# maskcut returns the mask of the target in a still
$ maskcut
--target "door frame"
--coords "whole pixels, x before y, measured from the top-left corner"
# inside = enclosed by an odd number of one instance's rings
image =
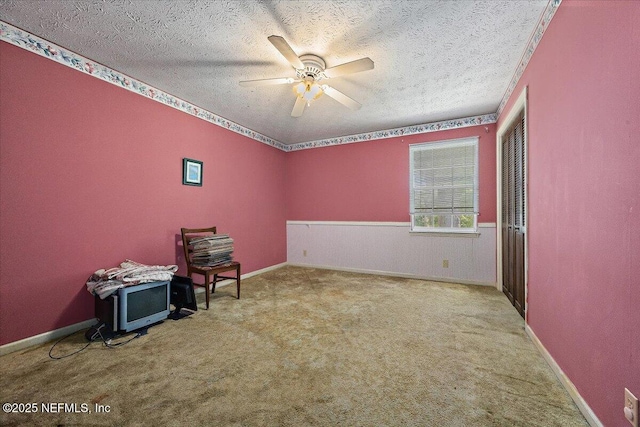
[[[523,174],[525,178],[525,186],[523,190],[524,198],[524,209],[526,221],[524,227],[524,302],[525,323],[527,323],[528,303],[528,239],[529,207],[528,185],[529,181],[528,170],[528,145],[529,141],[528,130],[528,86],[525,86],[498,129],[496,136],[496,181],[497,195],[496,199],[497,203],[496,218],[496,247],[497,251],[496,264],[496,286],[499,291],[503,293],[502,266],[503,268],[502,255],[502,177],[503,168],[502,159],[502,138],[513,125],[520,113],[524,112],[525,130],[525,134],[523,150],[524,150],[524,157]]]

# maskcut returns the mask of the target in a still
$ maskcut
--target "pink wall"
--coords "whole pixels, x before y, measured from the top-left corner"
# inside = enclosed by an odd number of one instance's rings
[[[479,197],[480,211],[479,222],[496,222],[495,175],[495,136],[496,124],[479,126],[349,144],[290,152],[287,157],[287,220],[327,221],[384,221],[409,222],[409,144],[428,142],[474,136],[479,136]]]
[[[284,172],[286,153],[198,119],[6,43],[0,41],[0,144],[0,241],[1,257],[0,280],[0,345],[93,318],[93,301],[85,286],[86,278],[98,268],[115,266],[126,258],[150,264],[175,264],[181,254],[175,243],[181,227],[218,226],[219,232],[229,233],[236,241],[236,258],[242,262],[245,273],[286,261]],[[192,187],[180,185],[183,156],[204,161],[204,187]]]
[[[93,317],[91,298],[84,288],[86,278],[94,269],[115,265],[126,257],[149,263],[177,263],[176,237],[181,226],[216,225],[236,238],[236,254],[247,272],[285,261],[285,220],[408,221],[408,144],[480,135],[480,222],[495,222],[495,125],[470,128],[295,152],[286,154],[4,43],[0,43],[0,312],[0,345]],[[640,2],[564,1],[551,23],[510,101],[529,85],[529,325],[605,425],[626,426],[621,410],[624,386],[640,396],[640,166],[640,54]],[[181,157],[204,160],[204,188],[181,186]]]
[[[608,426],[628,426],[623,416],[623,391],[625,386],[640,397],[640,36],[640,2],[564,1],[552,21],[518,85],[509,104],[520,94],[524,85],[529,85],[529,260],[528,321],[530,326],[602,422]]]

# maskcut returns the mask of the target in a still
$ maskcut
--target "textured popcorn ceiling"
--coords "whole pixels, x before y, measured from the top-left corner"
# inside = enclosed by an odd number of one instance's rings
[[[459,118],[495,112],[528,42],[547,4],[548,0],[470,1],[261,1],[83,1],[4,1],[0,2],[0,19],[242,125],[287,144]],[[312,53],[321,56],[330,67],[368,56],[375,62],[375,69],[329,80],[329,84],[362,104],[361,110],[351,111],[326,95],[313,102],[300,118],[290,117],[295,98],[290,85],[249,88],[238,86],[240,80],[295,76],[295,71],[266,38],[273,34],[283,36],[298,55]]]

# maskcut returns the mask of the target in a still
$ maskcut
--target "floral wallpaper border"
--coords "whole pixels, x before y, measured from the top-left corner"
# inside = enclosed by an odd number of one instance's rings
[[[353,143],[381,139],[425,133],[447,130],[494,123],[497,121],[497,115],[495,113],[484,115],[430,123],[406,127],[378,131],[346,136],[299,143],[294,144],[287,146],[287,151],[292,151]]]
[[[435,122],[411,126],[305,142],[288,145],[231,121],[167,93],[54,44],[0,20],[0,40],[7,42],[120,87],[126,89],[224,128],[287,152],[299,150],[351,143],[460,128],[496,122],[516,86],[550,22],[562,1],[563,0],[550,0],[527,46],[520,62],[500,103],[496,113],[458,119]]]
[[[285,151],[285,144],[233,122],[167,93],[77,54],[62,48],[50,42],[4,22],[0,20],[0,39],[77,70],[148,98],[179,110],[224,128]]]
[[[545,31],[562,1],[563,0],[549,0],[549,1],[535,30],[531,37],[506,91],[497,110],[497,116],[499,117],[503,110],[509,98],[513,92],[526,68]]]

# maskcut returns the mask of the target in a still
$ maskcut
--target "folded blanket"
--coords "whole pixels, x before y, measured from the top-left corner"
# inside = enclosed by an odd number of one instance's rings
[[[103,299],[115,292],[120,288],[137,284],[161,281],[170,281],[175,273],[178,269],[178,265],[159,266],[161,265],[146,265],[128,259],[121,263],[119,267],[98,270],[92,274],[86,282],[87,290],[94,295],[98,295],[102,299]]]

